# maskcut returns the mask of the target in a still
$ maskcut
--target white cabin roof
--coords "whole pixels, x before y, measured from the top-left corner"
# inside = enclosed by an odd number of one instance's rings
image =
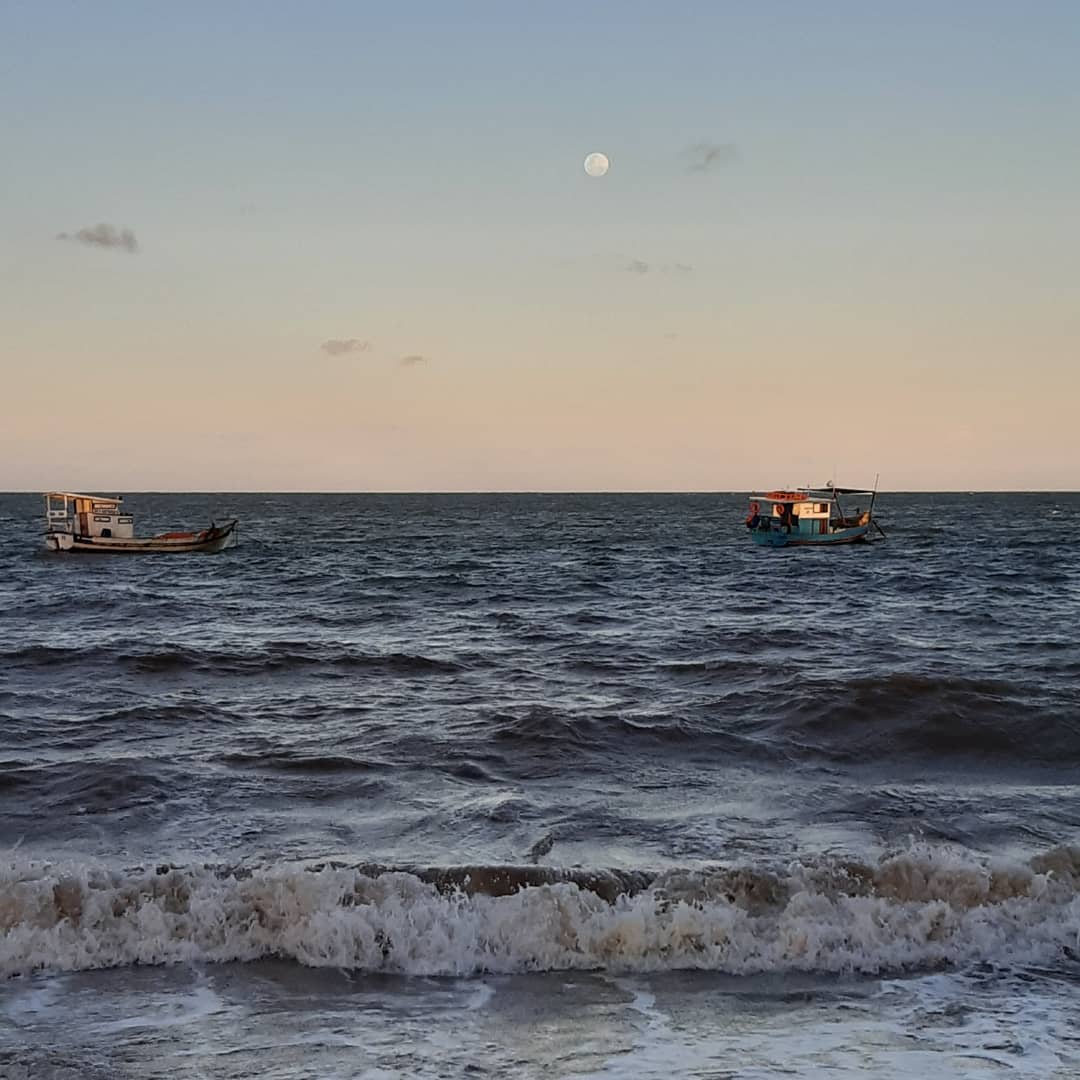
[[[115,496],[95,495],[58,491],[45,493],[47,498],[61,498],[69,500],[84,499],[98,502],[121,503],[123,500],[122,496]]]

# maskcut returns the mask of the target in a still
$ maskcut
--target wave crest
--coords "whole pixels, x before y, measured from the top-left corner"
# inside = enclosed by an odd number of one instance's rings
[[[1025,864],[988,866],[965,856],[925,849],[898,854],[874,864],[825,860],[795,865],[782,872],[720,867],[659,872],[507,866],[404,868],[334,863],[254,869],[200,866],[113,870],[81,865],[10,864],[0,872],[0,974],[11,976],[38,969],[67,970],[193,961],[216,962],[285,958],[307,965],[424,975],[588,969],[640,971],[692,968],[737,973],[789,970],[876,973],[978,961],[1039,962],[1070,954],[1080,922],[1080,850],[1058,848]]]

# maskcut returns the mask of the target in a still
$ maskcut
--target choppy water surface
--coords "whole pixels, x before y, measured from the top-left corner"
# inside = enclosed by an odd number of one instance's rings
[[[50,556],[40,549],[40,500],[0,495],[0,1076],[567,1076],[747,1077],[840,1075],[1077,1076],[1080,1065],[1080,558],[1068,540],[1080,530],[1080,495],[883,496],[878,507],[888,542],[828,551],[754,549],[742,529],[743,500],[726,496],[129,496],[141,533],[240,517],[240,547],[217,557]]]

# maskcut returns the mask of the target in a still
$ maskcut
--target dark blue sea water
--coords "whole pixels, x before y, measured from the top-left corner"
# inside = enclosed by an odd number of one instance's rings
[[[38,496],[0,495],[0,1076],[82,1077],[695,1076],[1057,1076],[1080,1076],[1080,567],[1080,495],[881,495],[877,510],[887,541],[826,551],[756,549],[745,534],[745,498],[725,495],[145,495],[127,497],[141,535],[240,517],[240,546],[215,557],[47,555]]]

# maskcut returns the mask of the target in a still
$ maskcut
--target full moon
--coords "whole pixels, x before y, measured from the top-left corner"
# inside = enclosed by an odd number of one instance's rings
[[[584,161],[584,170],[591,177],[601,177],[606,174],[610,166],[609,159],[603,153],[593,152],[588,155]]]

